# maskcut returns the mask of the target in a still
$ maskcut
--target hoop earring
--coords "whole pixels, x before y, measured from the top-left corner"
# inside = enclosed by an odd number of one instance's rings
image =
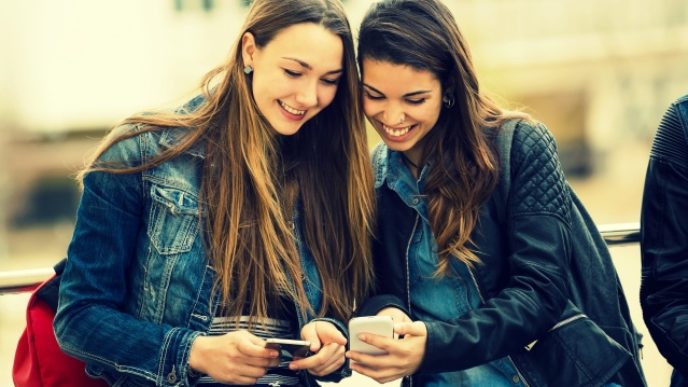
[[[444,104],[447,109],[451,109],[454,105],[455,103],[454,99],[449,96],[445,95],[442,100]]]
[[[243,72],[247,75],[251,74],[253,71],[253,67],[249,65],[248,65],[243,68]]]

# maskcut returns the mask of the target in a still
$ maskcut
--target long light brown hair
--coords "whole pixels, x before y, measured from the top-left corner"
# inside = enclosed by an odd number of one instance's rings
[[[115,173],[131,173],[156,166],[181,154],[195,144],[201,143],[206,149],[199,202],[203,209],[207,252],[214,268],[227,315],[237,317],[248,312],[254,322],[267,316],[268,304],[280,294],[293,299],[303,316],[310,311],[322,316],[329,313],[341,319],[349,318],[355,300],[359,300],[369,292],[373,280],[370,250],[374,197],[362,112],[360,106],[360,92],[351,30],[339,0],[256,0],[252,5],[227,62],[211,71],[204,78],[201,89],[203,101],[199,107],[190,111],[135,115],[124,122],[139,124],[144,132],[173,127],[188,128],[185,136],[176,146],[163,152],[146,164],[133,168],[105,169]],[[246,32],[253,33],[257,47],[265,47],[282,29],[298,23],[317,23],[340,37],[344,46],[343,71],[333,102],[316,116],[304,124],[297,134],[287,137],[279,136],[261,115],[253,98],[250,77],[244,73],[241,52],[241,36]],[[307,302],[302,279],[303,273],[291,223],[294,206],[301,203],[304,242],[313,256],[321,278],[323,299],[320,310],[313,311]],[[114,143],[138,135],[140,131],[105,142],[95,158]],[[93,163],[84,173],[102,168]]]
[[[486,131],[498,129],[504,121],[513,118],[529,119],[528,115],[502,109],[480,91],[468,46],[448,8],[437,0],[386,0],[372,5],[362,22],[359,33],[358,54],[359,65],[364,72],[362,64],[365,58],[393,63],[432,72],[441,83],[444,99],[454,106],[443,105],[437,124],[426,136],[422,160],[432,156],[433,166],[427,177],[424,193],[428,197],[430,221],[438,246],[440,261],[436,274],[446,273],[452,255],[470,266],[480,261],[471,244],[470,236],[478,221],[480,206],[496,187],[499,175],[498,159],[487,138]]]

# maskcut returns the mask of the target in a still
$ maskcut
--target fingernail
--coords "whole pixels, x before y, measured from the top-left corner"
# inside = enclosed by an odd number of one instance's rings
[[[359,339],[365,342],[366,341],[368,340],[368,336],[363,334],[361,334],[360,336],[359,334]]]

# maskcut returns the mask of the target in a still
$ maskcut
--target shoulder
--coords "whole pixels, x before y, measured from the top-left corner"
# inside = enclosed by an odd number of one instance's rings
[[[688,94],[674,101],[665,112],[658,126],[653,143],[650,155],[651,159],[675,163],[685,168],[688,168]]]
[[[526,157],[543,153],[546,155],[552,155],[556,154],[557,150],[556,142],[553,136],[549,130],[544,124],[537,122],[519,121],[514,130],[513,147],[516,152],[514,156]]]
[[[104,138],[101,147],[102,151],[95,162],[101,166],[120,165],[120,166],[133,167],[140,165],[144,160],[142,149],[140,135],[141,137],[141,126],[137,124],[122,124],[112,129]]]
[[[512,149],[511,169],[513,192],[512,203],[516,206],[515,211],[521,213],[545,212],[558,215],[563,219],[568,219],[567,210],[570,203],[566,181],[559,159],[555,140],[551,133],[544,124],[522,121],[515,127]]]
[[[556,142],[553,136],[547,127],[543,123],[518,118],[515,118],[504,121],[498,128],[486,128],[485,135],[489,142],[491,142],[502,159],[510,164],[508,169],[523,166],[523,163],[530,159],[539,159],[541,162],[551,160],[558,163],[557,148]]]

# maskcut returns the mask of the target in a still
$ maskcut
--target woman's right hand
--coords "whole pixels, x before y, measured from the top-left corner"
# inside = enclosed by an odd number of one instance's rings
[[[220,383],[250,385],[255,384],[259,378],[265,375],[268,368],[276,367],[279,363],[279,354],[276,350],[265,348],[265,341],[245,330],[241,330],[218,336],[198,336],[193,342],[189,358],[189,366],[197,372],[207,374]]]

